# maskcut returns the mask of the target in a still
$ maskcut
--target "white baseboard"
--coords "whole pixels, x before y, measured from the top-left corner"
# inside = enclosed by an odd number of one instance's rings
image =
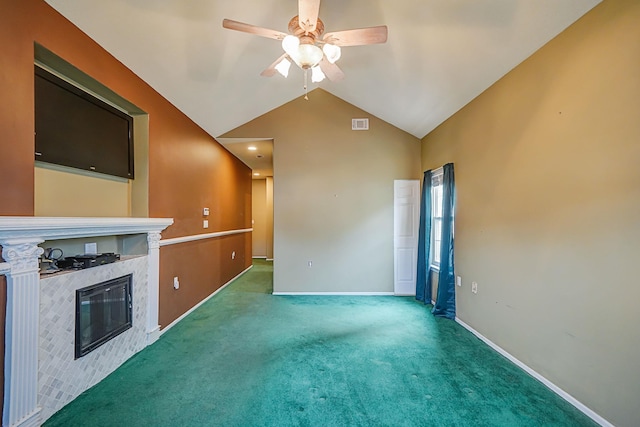
[[[41,418],[41,408],[36,406],[36,409],[28,415],[24,417],[14,424],[11,425],[14,427],[38,427],[42,425]]]
[[[252,259],[262,259],[266,260],[268,258],[265,256],[252,256]]]
[[[394,292],[274,292],[271,294],[279,296],[394,296]]]
[[[604,427],[614,427],[612,424],[572,396],[531,368],[519,360],[502,348],[478,332],[456,316],[455,321],[488,345],[493,349],[532,376],[561,397],[574,406],[594,421]]]
[[[204,299],[194,306],[189,310],[175,320],[160,331],[159,336],[160,336],[166,332],[206,302],[241,276],[254,266],[250,266],[230,280],[215,291]]]
[[[160,329],[159,325],[152,330],[147,332],[147,346],[152,344],[157,341],[160,336]]]

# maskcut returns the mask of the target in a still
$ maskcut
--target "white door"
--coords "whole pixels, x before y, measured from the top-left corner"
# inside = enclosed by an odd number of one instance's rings
[[[419,180],[394,180],[394,295],[415,295],[417,264],[417,255],[419,224],[420,184]]]

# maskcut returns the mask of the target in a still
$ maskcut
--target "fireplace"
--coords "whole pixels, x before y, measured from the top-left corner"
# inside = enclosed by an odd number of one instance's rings
[[[75,353],[75,358],[77,359],[89,353],[123,332],[132,327],[132,274],[131,274],[76,290]]]
[[[132,356],[157,339],[159,335],[158,314],[159,252],[161,233],[174,220],[159,218],[77,218],[55,217],[0,217],[0,274],[6,275],[7,303],[6,311],[4,400],[2,426],[39,426],[59,409],[110,374]],[[129,315],[130,328],[82,357],[75,358],[76,291],[89,285],[123,277],[132,274],[130,292],[121,291],[120,297],[108,298],[121,301],[128,298],[133,311]],[[46,241],[69,239],[84,239],[88,241],[100,236],[111,236],[122,249],[123,258],[119,262],[81,270],[66,272],[40,277],[38,260],[43,251],[39,245]],[[110,327],[111,333],[119,328]]]

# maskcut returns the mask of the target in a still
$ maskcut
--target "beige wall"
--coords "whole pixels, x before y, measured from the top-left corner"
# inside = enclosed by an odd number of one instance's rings
[[[257,179],[253,180],[252,193],[252,205],[253,231],[252,235],[253,249],[253,257],[262,258],[269,260],[273,260],[273,177],[267,177],[264,179]]]
[[[130,190],[131,186],[128,180],[99,175],[72,169],[43,164],[42,167],[35,166],[34,192],[35,206],[34,212],[35,216],[126,217],[131,216]]]
[[[254,179],[252,182],[252,226],[253,230],[252,235],[252,256],[258,258],[267,258],[267,204],[266,179]]]
[[[424,170],[455,161],[458,202],[456,221],[456,271],[463,279],[463,288],[457,288],[458,317],[617,426],[640,426],[638,403],[640,392],[640,289],[638,263],[640,252],[640,27],[640,3],[636,0],[606,0],[422,140],[422,163]],[[471,294],[470,281],[478,281],[478,294]]]
[[[420,144],[418,139],[321,90],[316,90],[309,94],[309,101],[299,98],[228,133],[224,137],[274,137],[274,292],[393,292],[393,179],[418,179],[420,175]],[[370,117],[370,131],[351,131],[351,118]]]
[[[267,260],[273,260],[274,256],[274,226],[273,197],[273,177],[266,177],[266,221],[267,225],[266,232],[266,256]]]

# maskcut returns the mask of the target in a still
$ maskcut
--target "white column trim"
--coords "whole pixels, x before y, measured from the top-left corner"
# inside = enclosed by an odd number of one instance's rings
[[[147,318],[147,345],[154,343],[160,337],[159,312],[159,268],[160,260],[159,250],[161,238],[160,232],[150,232],[147,234],[148,250],[148,279]]]
[[[37,238],[21,238],[2,241],[2,256],[10,266],[10,271],[6,274],[7,288],[6,320],[5,327],[5,372],[3,426],[40,426],[40,410],[37,399],[38,389],[38,346],[39,288],[39,271],[38,258],[44,250],[36,245],[44,241]]]
[[[252,232],[254,228],[249,228],[243,229],[232,230],[210,233],[193,235],[178,237],[176,238],[164,239],[160,241],[160,246],[164,246],[182,243],[213,238],[230,235]]]

